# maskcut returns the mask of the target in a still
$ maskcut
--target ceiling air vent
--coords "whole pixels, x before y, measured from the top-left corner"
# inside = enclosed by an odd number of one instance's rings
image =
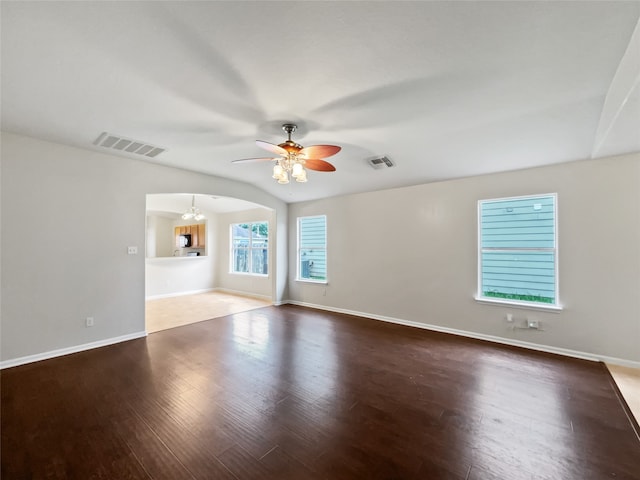
[[[93,143],[94,145],[103,147],[108,149],[121,151],[153,158],[157,156],[167,149],[152,145],[142,141],[134,140],[103,132],[99,136]]]
[[[396,165],[386,156],[380,156],[382,157],[377,157],[367,160],[368,163],[375,169],[391,168],[392,167]]]

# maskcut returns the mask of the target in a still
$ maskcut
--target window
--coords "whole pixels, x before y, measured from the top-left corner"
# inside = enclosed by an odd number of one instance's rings
[[[555,308],[559,308],[558,294],[556,193],[547,195],[507,198],[478,201],[479,241],[478,300],[484,300]]]
[[[268,275],[268,222],[257,222],[251,223],[231,224],[231,273],[244,273],[258,275]]]
[[[326,216],[314,216],[310,217],[298,217],[298,224],[297,238],[298,242],[298,257],[297,274],[298,280],[321,282],[322,283],[326,282]]]

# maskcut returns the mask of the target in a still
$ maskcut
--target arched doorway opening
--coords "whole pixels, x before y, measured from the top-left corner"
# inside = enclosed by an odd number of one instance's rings
[[[146,199],[145,283],[145,329],[149,333],[265,306],[273,304],[274,296],[274,279],[273,274],[274,254],[275,210],[248,201],[221,196],[185,193],[147,194]],[[198,212],[197,216],[183,214]]]

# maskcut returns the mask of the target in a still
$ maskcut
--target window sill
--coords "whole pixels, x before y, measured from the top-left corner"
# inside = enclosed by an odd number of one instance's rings
[[[150,257],[145,257],[145,260],[151,263],[158,262],[170,261],[179,260],[200,260],[208,258],[208,255],[192,256],[188,256],[172,256]]]
[[[517,308],[539,310],[544,310],[558,313],[563,310],[563,307],[558,305],[549,305],[528,303],[505,300],[484,298],[478,297],[474,297],[477,303],[496,305],[505,305],[513,308]]]
[[[317,284],[326,285],[329,283],[325,280],[317,280],[301,278],[296,278],[296,282],[306,283]]]
[[[267,278],[270,276],[267,274],[261,274],[245,272],[238,272],[230,271],[229,274],[232,275],[248,276],[257,277]]]

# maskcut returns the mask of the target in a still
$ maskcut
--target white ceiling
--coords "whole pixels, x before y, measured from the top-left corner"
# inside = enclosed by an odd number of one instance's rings
[[[221,2],[1,2],[2,126],[4,130],[89,149],[103,130],[168,148],[151,162],[247,181],[289,202],[543,165],[640,150],[640,103],[633,54],[630,68],[619,68],[626,52],[637,47],[640,35],[632,36],[640,15],[639,1],[569,2]],[[311,172],[307,184],[278,185],[271,177],[270,163],[230,164],[235,159],[266,156],[253,140],[279,143],[286,138],[279,126],[286,120],[301,125],[292,138],[305,145],[324,143],[342,145],[343,151],[329,159],[338,169],[333,173]],[[398,166],[385,170],[373,170],[365,160],[378,155],[388,155]],[[614,92],[610,91],[617,72],[632,79]],[[605,98],[611,99],[610,115],[602,116]]]

